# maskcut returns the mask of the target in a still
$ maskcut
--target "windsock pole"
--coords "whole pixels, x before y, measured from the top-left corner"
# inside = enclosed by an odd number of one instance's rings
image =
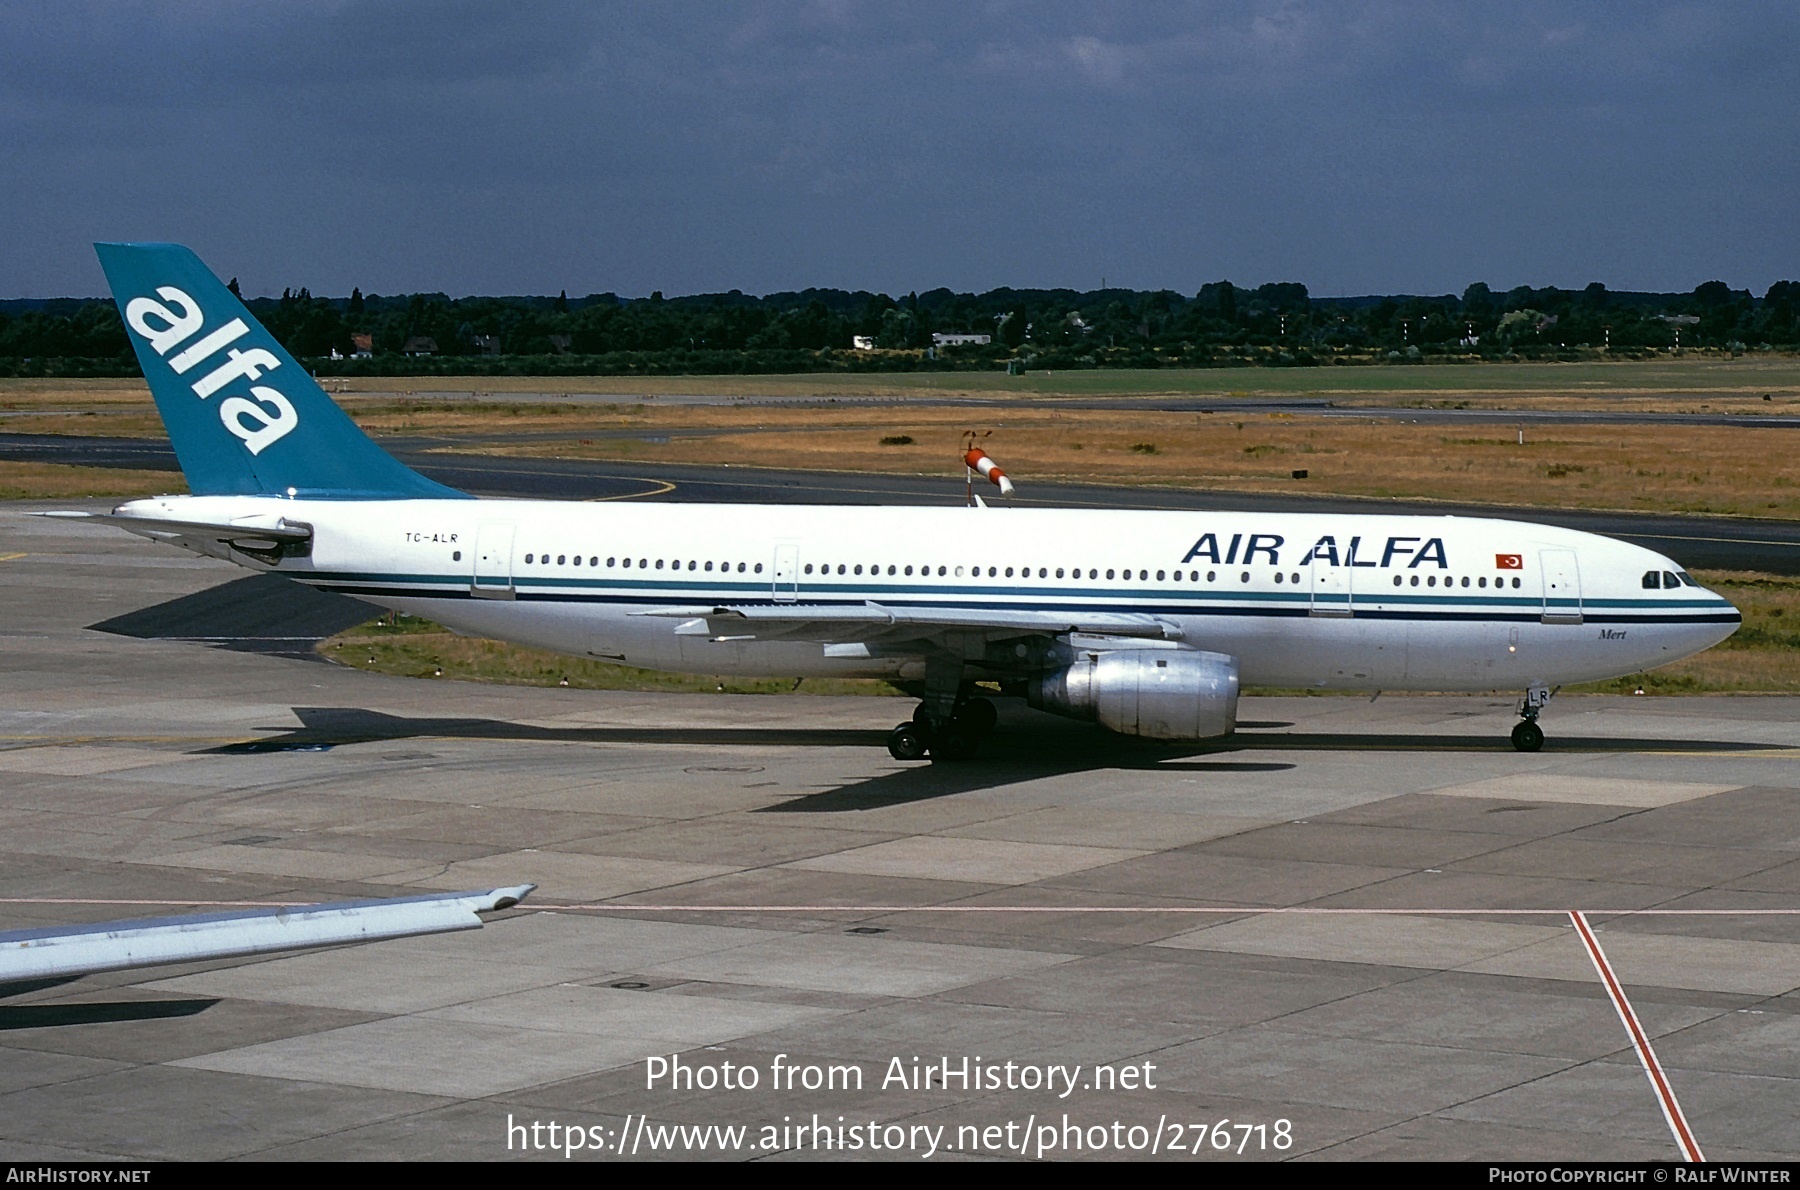
[[[971,504],[973,500],[972,483],[974,473],[978,473],[998,487],[1002,496],[1011,497],[1014,493],[1014,486],[1011,481],[1005,474],[983,450],[972,446],[964,456],[969,475]]]

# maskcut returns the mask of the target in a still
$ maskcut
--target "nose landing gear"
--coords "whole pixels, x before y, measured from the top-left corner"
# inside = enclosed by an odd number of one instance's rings
[[[1536,752],[1542,748],[1545,738],[1544,733],[1537,721],[1542,709],[1555,692],[1542,683],[1533,683],[1528,689],[1519,708],[1521,720],[1511,732],[1511,743],[1520,752]]]

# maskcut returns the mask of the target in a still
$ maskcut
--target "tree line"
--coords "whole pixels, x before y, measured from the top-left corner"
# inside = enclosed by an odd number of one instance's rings
[[[1499,293],[1478,282],[1459,295],[1313,298],[1301,283],[1270,283],[1249,289],[1221,280],[1190,296],[1167,290],[998,289],[977,295],[940,289],[900,296],[821,289],[753,296],[738,292],[677,296],[448,297],[442,293],[314,297],[305,287],[245,303],[287,349],[321,374],[537,373],[542,374],[720,373],[994,368],[1012,360],[1031,367],[1154,367],[1515,358],[1584,358],[1602,350],[1627,358],[1678,349],[1739,352],[1800,350],[1800,283],[1779,281],[1760,298],[1712,280],[1687,293],[1614,292],[1597,282],[1579,290],[1521,287]],[[110,300],[0,300],[0,375],[104,375],[136,372],[123,325]],[[989,344],[933,347],[939,333],[989,335]]]

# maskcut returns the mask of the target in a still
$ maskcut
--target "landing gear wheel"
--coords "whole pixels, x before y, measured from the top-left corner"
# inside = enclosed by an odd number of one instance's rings
[[[928,748],[925,735],[913,722],[906,722],[895,727],[888,737],[887,746],[891,756],[897,760],[918,760],[926,755]]]
[[[1534,721],[1522,721],[1515,726],[1511,734],[1511,742],[1519,752],[1535,752],[1541,749],[1545,738],[1542,730]]]
[[[975,737],[954,723],[937,734],[930,747],[931,759],[935,762],[953,762],[973,758],[977,742]]]
[[[977,737],[983,736],[992,731],[997,722],[997,711],[992,702],[982,698],[972,698],[959,706],[952,720],[959,727]]]

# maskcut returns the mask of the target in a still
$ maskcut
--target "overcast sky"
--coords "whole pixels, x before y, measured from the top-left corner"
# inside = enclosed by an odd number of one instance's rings
[[[104,293],[90,241],[104,238],[184,241],[247,291],[518,293],[769,291],[817,285],[886,291],[1046,286],[1196,289],[1206,281],[1303,281],[1314,294],[1459,292],[1471,282],[1683,291],[1713,277],[1757,291],[1800,272],[1800,4],[1520,0],[1503,5],[1391,0],[1221,3],[591,2],[433,3],[0,0],[0,297]]]

